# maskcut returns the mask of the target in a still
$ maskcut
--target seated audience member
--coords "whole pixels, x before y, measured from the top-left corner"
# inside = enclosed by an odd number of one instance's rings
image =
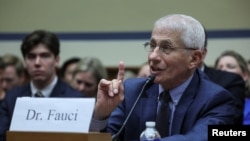
[[[242,124],[243,118],[243,114],[245,99],[245,83],[243,79],[242,79],[240,75],[234,73],[218,70],[207,66],[204,61],[208,51],[208,47],[207,39],[208,41],[206,29],[204,29],[205,31],[205,44],[201,51],[202,53],[202,60],[200,64],[199,63],[199,68],[205,73],[211,81],[219,85],[220,85],[226,89],[232,94],[235,99],[235,103],[238,109],[238,114],[235,114],[235,119],[237,122],[237,124]]]
[[[230,72],[235,73],[241,76],[245,82],[246,87],[245,91],[245,95],[246,99],[245,100],[244,115],[243,124],[250,124],[250,77],[249,79],[250,74],[248,68],[247,63],[243,56],[238,53],[234,51],[229,51],[231,50],[223,52],[216,60],[215,63],[215,68],[219,70],[226,71]]]
[[[148,77],[150,74],[150,70],[148,62],[144,62],[146,63],[143,63],[138,72],[137,77]]]
[[[65,81],[66,83],[71,84],[73,71],[74,71],[77,65],[77,64],[80,60],[80,58],[78,57],[73,57],[71,58],[70,58],[65,61],[64,62],[62,65],[62,66],[59,70],[59,72],[61,79]]]
[[[3,60],[5,65],[2,78],[0,84],[1,82],[1,87],[3,88],[5,92],[9,91],[9,90],[22,85],[25,83],[26,78],[25,69],[24,65],[22,61],[18,56],[11,54],[6,54],[3,56]]]
[[[78,90],[83,93],[88,97],[96,97],[97,93],[98,85],[99,81],[103,78],[107,79],[108,78],[106,69],[102,63],[98,58],[94,57],[86,57],[77,63],[77,64],[75,69],[72,74],[72,87]]]
[[[139,140],[140,134],[145,128],[145,121],[156,121],[156,127],[160,133],[162,140],[181,141],[208,141],[208,125],[218,125],[235,124],[234,116],[237,110],[234,104],[234,99],[227,90],[203,77],[204,74],[197,67],[202,59],[201,50],[204,46],[205,38],[204,30],[201,24],[195,19],[189,16],[178,14],[174,14],[161,18],[155,22],[150,41],[145,44],[145,49],[149,50],[148,59],[151,74],[155,76],[154,82],[150,87],[150,81],[145,78],[134,78],[123,81],[122,73],[125,67],[120,64],[119,69],[118,78],[111,81],[105,80],[100,81],[98,92],[98,96],[101,94],[109,96],[113,96],[114,99],[122,97],[123,100],[110,116],[106,130],[112,134],[114,139],[118,138],[125,141],[134,140]],[[121,132],[117,135],[128,115],[131,115]],[[149,82],[145,90],[139,95],[146,82]],[[133,112],[129,114],[135,102],[138,102]],[[110,92],[117,92],[115,95]]]
[[[79,97],[84,97],[85,95],[74,89],[58,78],[56,74],[56,69],[59,63],[59,59],[60,45],[59,40],[55,34],[51,32],[44,30],[36,30],[26,36],[23,41],[21,45],[21,50],[27,70],[30,76],[30,82],[26,85],[19,87],[14,88],[7,92],[0,106],[0,141],[6,141],[6,133],[9,129],[15,105],[16,99],[23,96],[30,97],[62,97],[66,98]],[[122,97],[114,98],[102,96],[104,94],[100,93],[97,99],[93,116],[90,127],[89,131],[99,131],[105,127],[105,124],[99,124],[99,120],[101,120],[109,115],[116,108],[118,104],[122,99]],[[38,91],[41,95],[36,95]],[[107,82],[103,84],[108,84]]]

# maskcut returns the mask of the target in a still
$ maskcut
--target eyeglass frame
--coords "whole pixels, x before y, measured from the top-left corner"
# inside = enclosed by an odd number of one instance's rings
[[[159,47],[159,50],[163,53],[167,54],[171,53],[172,50],[179,49],[194,50],[198,50],[198,48],[188,48],[176,47],[169,45],[167,47],[157,46],[152,47],[151,44],[151,42],[147,42],[142,45],[144,45],[144,49],[148,51],[148,52],[152,52],[156,49],[155,48]],[[147,48],[148,46],[148,50]]]

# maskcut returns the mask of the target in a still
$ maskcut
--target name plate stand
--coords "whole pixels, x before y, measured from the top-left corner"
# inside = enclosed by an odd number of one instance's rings
[[[93,112],[95,102],[95,98],[34,98],[25,97],[17,99],[16,104],[14,111],[10,128],[6,135],[6,141],[112,141],[111,135],[110,133],[88,132]]]
[[[8,131],[7,134],[7,140],[5,141],[112,141],[111,135],[108,133],[91,132],[89,133],[70,133],[52,132],[36,132],[12,131]]]

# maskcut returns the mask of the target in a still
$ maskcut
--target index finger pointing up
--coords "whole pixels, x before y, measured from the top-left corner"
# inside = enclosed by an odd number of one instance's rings
[[[119,64],[119,68],[117,76],[117,79],[123,81],[125,72],[125,67],[124,62],[121,61]]]

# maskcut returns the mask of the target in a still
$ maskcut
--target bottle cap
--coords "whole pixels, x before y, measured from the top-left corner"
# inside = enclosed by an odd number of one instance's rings
[[[146,124],[146,126],[150,127],[154,127],[155,126],[155,122],[153,121],[147,121]]]

